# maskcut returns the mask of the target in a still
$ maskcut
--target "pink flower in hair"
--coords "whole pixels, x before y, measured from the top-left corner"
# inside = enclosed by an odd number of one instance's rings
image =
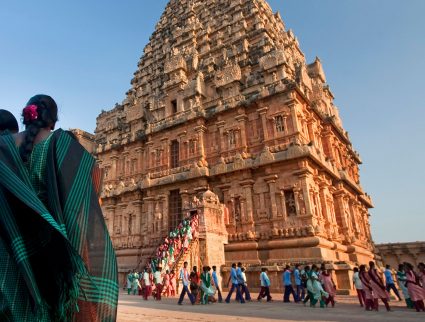
[[[23,113],[24,121],[27,122],[33,121],[37,119],[38,117],[37,106],[35,105],[28,105],[23,109]]]

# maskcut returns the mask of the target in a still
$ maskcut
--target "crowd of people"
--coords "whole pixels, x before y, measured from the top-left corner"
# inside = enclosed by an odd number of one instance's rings
[[[53,98],[47,95],[36,95],[30,99],[22,111],[21,117],[25,130],[20,132],[18,123],[12,113],[0,109],[0,260],[0,277],[3,282],[0,291],[0,321],[116,321],[119,286],[116,258],[99,203],[99,170],[94,159],[81,145],[70,132],[55,128],[58,118],[58,107]]]
[[[159,266],[164,272],[173,268],[177,260],[189,247],[192,240],[198,236],[199,217],[197,213],[194,213],[185,218],[175,229],[171,231],[162,244],[157,248],[154,256],[149,261],[148,265],[151,269],[154,273]]]
[[[137,290],[147,300],[152,294],[151,286],[157,291],[153,292],[154,299],[161,300],[161,293],[168,297],[177,296],[176,279],[180,280],[182,284],[178,303],[180,306],[187,295],[191,304],[207,304],[217,302],[230,303],[233,293],[236,293],[235,300],[241,304],[252,300],[244,267],[241,262],[232,264],[228,280],[225,284],[228,289],[227,297],[223,298],[216,266],[203,266],[201,274],[195,265],[190,272],[186,261],[176,277],[174,271],[162,273],[158,266],[154,274],[149,267],[143,274],[130,273],[127,280],[128,293],[136,294]],[[403,301],[394,281],[394,274],[401,290],[408,308],[414,308],[418,311],[424,311],[425,289],[425,264],[419,263],[417,273],[411,264],[407,263],[400,265],[396,275],[387,264],[384,272],[385,280],[375,266],[375,262],[370,262],[368,267],[361,265],[353,269],[353,285],[357,292],[359,304],[368,311],[379,311],[379,300],[381,300],[388,311],[392,310],[389,304],[390,297],[389,292],[393,291],[398,300]],[[284,289],[282,302],[287,303],[294,302],[315,307],[318,303],[321,308],[336,306],[336,285],[332,277],[332,272],[326,268],[325,264],[319,265],[314,264],[305,266],[295,265],[294,267],[286,266],[282,274],[282,283]],[[265,297],[268,302],[272,302],[271,289],[271,284],[267,268],[263,267],[259,275],[260,289],[256,301],[262,301]]]

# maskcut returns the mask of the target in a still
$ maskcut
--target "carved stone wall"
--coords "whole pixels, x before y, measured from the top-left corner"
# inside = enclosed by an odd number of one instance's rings
[[[97,119],[96,138],[96,154],[105,174],[102,196],[104,212],[118,256],[120,272],[133,268],[133,263],[143,264],[170,229],[170,206],[175,207],[169,196],[176,191],[180,193],[182,214],[203,199],[201,194],[209,188],[219,198],[225,234],[212,231],[205,237],[204,254],[210,264],[224,259],[213,257],[223,248],[225,265],[237,260],[252,265],[272,265],[286,262],[323,260],[348,263],[365,262],[374,258],[368,211],[372,206],[371,199],[360,186],[359,171],[360,159],[343,127],[319,58],[308,64],[292,31],[287,30],[279,14],[275,14],[264,0],[241,1],[237,0],[170,0],[141,58],[125,100],[109,111],[102,112]],[[205,207],[214,219],[215,209]]]
[[[383,264],[385,265],[389,264],[393,269],[397,269],[399,263],[408,262],[416,267],[421,262],[425,263],[425,241],[421,242],[394,243],[378,244],[377,243],[376,247],[380,255],[381,255]]]

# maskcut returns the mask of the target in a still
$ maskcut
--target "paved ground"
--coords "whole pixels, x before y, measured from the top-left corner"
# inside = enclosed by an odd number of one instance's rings
[[[245,304],[233,302],[229,304],[191,305],[187,298],[182,306],[177,306],[177,298],[164,299],[160,302],[152,300],[145,301],[140,297],[121,294],[118,309],[118,322],[148,321],[150,322],[159,321],[163,322],[188,321],[272,321],[307,321],[311,322],[334,321],[365,321],[369,322],[382,321],[388,322],[397,321],[402,322],[425,321],[425,312],[419,313],[403,308],[403,302],[391,301],[393,312],[386,312],[381,302],[379,312],[367,312],[362,309],[354,297],[342,296],[338,297],[336,307],[324,309],[305,307],[301,304],[290,303],[286,304],[276,300],[281,299],[281,295],[273,295],[274,302],[270,303],[253,301]]]

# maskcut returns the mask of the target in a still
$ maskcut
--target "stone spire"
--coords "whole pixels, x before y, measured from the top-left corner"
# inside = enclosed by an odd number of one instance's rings
[[[208,113],[218,112],[222,109],[243,105],[257,97],[265,96],[285,88],[290,83],[297,83],[306,96],[312,96],[312,85],[307,73],[306,61],[292,30],[286,31],[279,13],[275,14],[265,0],[171,0],[167,5],[143,53],[131,83],[133,87],[127,92],[127,97],[119,107],[123,127],[134,133],[138,131],[150,133],[169,125]]]

